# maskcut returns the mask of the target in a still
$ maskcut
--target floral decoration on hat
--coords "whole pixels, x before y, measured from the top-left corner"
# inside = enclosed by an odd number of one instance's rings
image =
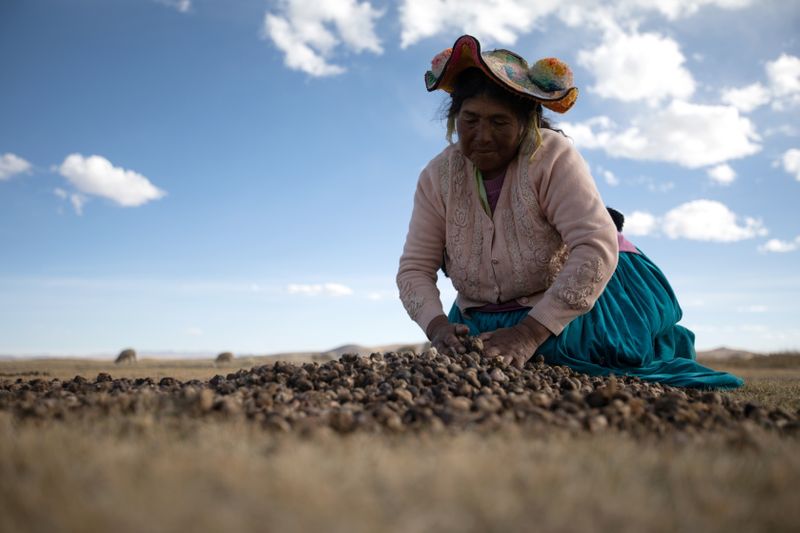
[[[448,48],[436,55],[433,59],[431,63],[431,71],[435,77],[440,76],[445,66],[447,61],[452,54],[452,48]]]
[[[454,46],[436,55],[432,60],[431,69],[425,73],[425,82],[428,91],[441,89],[447,92],[452,92],[455,79],[460,72],[471,67],[479,68],[491,79],[505,88],[522,97],[533,99],[549,109],[561,113],[568,111],[577,99],[578,90],[573,84],[573,75],[568,65],[557,58],[546,58],[538,61],[529,67],[525,59],[513,52],[503,49],[481,52],[479,42],[473,36],[465,35],[456,40]]]

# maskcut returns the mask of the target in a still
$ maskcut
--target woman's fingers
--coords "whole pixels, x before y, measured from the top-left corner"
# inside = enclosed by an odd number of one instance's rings
[[[484,342],[484,356],[489,357],[502,356],[504,363],[522,369],[527,359],[524,355],[519,353],[521,348],[513,331],[506,331],[510,328],[478,334],[478,338]],[[451,324],[449,330],[442,328],[439,344],[444,352],[450,352],[454,354],[462,354],[467,352],[464,339],[469,333],[469,327],[463,324]]]
[[[451,335],[446,338],[446,343],[450,349],[454,352],[459,353],[465,353],[465,348],[459,338],[455,335]]]

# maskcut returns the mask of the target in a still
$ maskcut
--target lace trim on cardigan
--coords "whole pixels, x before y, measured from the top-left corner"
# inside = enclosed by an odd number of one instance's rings
[[[474,229],[471,246],[471,254],[469,258],[467,273],[467,282],[471,292],[470,293],[476,296],[480,294],[480,280],[481,260],[483,253],[483,227],[480,219],[483,215],[482,211],[473,208]]]
[[[444,204],[447,205],[449,197],[450,190],[450,156],[446,157],[442,157],[439,168],[439,175],[440,193]]]
[[[553,256],[548,264],[545,282],[546,288],[552,286],[565,264],[569,257],[569,251],[565,243],[562,245]]]
[[[424,298],[419,295],[413,288],[411,281],[409,280],[400,284],[399,288],[401,300],[407,312],[412,320],[416,321],[417,318],[424,304]]]
[[[603,261],[599,258],[594,258],[581,264],[578,268],[575,273],[568,276],[563,280],[559,280],[556,285],[556,297],[571,308],[577,310],[587,310],[591,308],[590,297],[595,293],[597,284],[601,282],[603,278]]]
[[[517,219],[510,217],[507,221],[507,241],[511,249],[512,269],[515,279],[524,279],[524,272],[530,272],[529,264],[533,263],[538,267],[536,271],[541,273],[540,280],[547,288],[551,286],[566,260],[566,247],[557,232],[547,221],[541,210],[529,176],[529,153],[521,154],[520,165],[520,178],[515,189],[512,189],[512,204],[516,213],[525,213]],[[528,285],[534,280],[528,280],[529,284],[521,284],[516,288],[523,293],[530,293],[535,287]],[[521,246],[517,237],[520,233],[524,237],[526,246]],[[519,227],[520,232],[515,232],[515,225]],[[540,224],[536,224],[537,218]]]
[[[518,237],[518,233],[515,230],[515,219],[514,214],[510,209],[503,211],[504,225],[506,229],[506,240],[510,257],[512,272],[512,278],[515,290],[520,293],[528,293],[532,291],[527,290],[525,280],[524,261]]]
[[[479,276],[483,237],[480,224],[475,221],[471,254],[467,255],[467,222],[472,210],[468,186],[471,182],[467,180],[465,159],[460,153],[453,153],[447,168],[448,176],[442,179],[448,181],[452,191],[454,207],[451,217],[452,225],[450,226],[452,230],[448,232],[446,246],[451,265],[457,269],[457,273],[451,277],[454,287],[459,293],[463,293],[474,298],[478,296],[480,284]]]

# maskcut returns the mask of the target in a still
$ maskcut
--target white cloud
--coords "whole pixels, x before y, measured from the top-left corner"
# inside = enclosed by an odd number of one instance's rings
[[[267,14],[265,18],[265,33],[272,39],[276,46],[286,54],[284,59],[286,66],[292,69],[304,71],[313,76],[328,76],[344,73],[345,69],[337,65],[329,64],[323,56],[306,43],[295,32],[288,21],[282,18]]]
[[[584,0],[580,2],[560,2],[556,0],[404,0],[400,3],[401,45],[404,48],[429,37],[469,33],[479,38],[505,45],[514,44],[520,34],[526,33],[542,25],[542,20],[553,14],[570,27],[581,26],[608,28],[624,24],[655,12],[671,19],[689,16],[705,5],[728,9],[743,7],[752,4],[753,0],[625,0],[612,3],[601,0]]]
[[[54,194],[63,200],[69,200],[75,211],[78,216],[83,215],[83,207],[88,200],[87,197],[78,193],[69,193],[65,190],[60,188],[55,188],[53,191]]]
[[[786,150],[782,157],[782,164],[785,171],[790,174],[794,175],[796,180],[800,181],[800,149],[793,149]]]
[[[186,13],[190,11],[192,6],[192,0],[156,0],[157,3],[173,8],[182,13]]]
[[[730,88],[723,90],[721,99],[723,103],[729,104],[746,113],[768,103],[771,99],[771,93],[768,88],[759,83],[755,83],[742,88]]]
[[[650,177],[644,177],[637,178],[637,183],[647,186],[648,191],[655,193],[665,193],[675,188],[675,182],[671,181],[665,181],[662,179],[657,179]]]
[[[83,207],[88,199],[84,196],[78,193],[74,193],[70,195],[70,201],[75,211],[79,216],[83,214]]]
[[[589,88],[605,98],[612,98],[627,102],[644,101],[654,105],[667,98],[686,99],[694,93],[695,83],[689,71],[683,65],[685,58],[681,52],[678,44],[670,38],[654,33],[636,33],[626,34],[618,30],[607,32],[601,45],[578,52],[578,63],[590,71],[596,77],[596,84]]]
[[[640,23],[643,18],[655,14],[663,16],[671,21],[692,16],[705,6],[714,7],[721,9],[738,9],[754,4],[756,0],[618,0],[611,2],[604,0],[586,0],[582,2],[563,3],[559,11],[560,18],[569,25],[573,26],[586,25],[596,27],[606,27],[610,24],[614,25],[621,24],[635,26]]]
[[[706,300],[696,297],[691,298],[687,298],[681,300],[681,307],[686,308],[701,308],[706,306],[707,304]]]
[[[719,202],[708,200],[694,200],[680,205],[670,210],[661,218],[647,212],[636,211],[626,216],[624,233],[631,235],[657,235],[661,233],[672,239],[684,238],[691,240],[723,242],[734,242],[766,235],[767,231],[760,220],[745,216],[742,224],[737,217],[727,206]]]
[[[789,137],[795,137],[800,135],[798,128],[793,125],[789,124],[782,124],[784,125],[775,126],[766,128],[763,132],[763,136],[769,137],[780,134]]]
[[[723,185],[729,185],[736,179],[736,172],[727,164],[721,164],[708,169],[707,172],[711,179],[717,183]]]
[[[29,162],[12,153],[5,153],[0,158],[0,181],[8,179],[13,176],[20,173],[29,172],[32,166]]]
[[[774,110],[783,110],[800,105],[800,58],[783,53],[776,60],[768,62],[765,66],[767,78],[767,87],[758,82],[742,88],[733,88],[725,89],[722,94],[722,101],[733,105],[744,112],[748,112],[771,101]]]
[[[310,296],[317,296],[321,295],[339,297],[353,294],[353,290],[349,287],[345,285],[336,283],[325,283],[323,284],[291,284],[287,286],[287,291],[291,294],[302,294]]]
[[[193,327],[188,327],[185,331],[186,335],[197,337],[205,335],[203,329],[195,326],[191,326]]]
[[[768,307],[765,305],[754,304],[754,305],[743,306],[737,307],[737,311],[744,313],[764,313],[768,311]]]
[[[685,167],[695,168],[719,164],[729,160],[751,155],[760,151],[759,138],[751,121],[746,117],[741,116],[736,108],[729,106],[700,105],[676,100],[664,109],[637,117],[627,129],[622,130],[605,117],[596,117],[581,123],[562,122],[558,124],[575,140],[576,145],[583,148],[601,148],[610,155],[615,157],[676,163]]]
[[[381,289],[379,290],[374,290],[369,292],[365,295],[366,299],[377,302],[389,300],[390,301],[398,301],[399,295],[397,289]]]
[[[792,241],[782,241],[778,239],[771,239],[769,240],[758,248],[760,252],[769,253],[785,253],[794,251],[800,248],[800,235]]]
[[[620,181],[618,177],[614,173],[608,170],[601,168],[598,169],[600,174],[608,185],[614,187],[620,185]]]
[[[572,123],[564,121],[560,121],[558,126],[564,130],[578,147],[592,149],[604,149],[613,143],[613,132],[617,129],[617,125],[607,116],[597,116],[580,123]]]
[[[629,3],[643,9],[649,8],[658,11],[669,19],[674,20],[678,18],[692,15],[698,11],[701,7],[708,6],[713,6],[725,9],[736,9],[746,7],[754,3],[754,0],[631,0]]]
[[[800,58],[786,54],[782,54],[777,60],[767,63],[766,70],[770,85],[774,93],[777,97],[792,96],[797,96],[800,92]]]
[[[399,7],[402,31],[400,45],[404,48],[423,39],[440,34],[470,33],[480,40],[492,41],[504,45],[514,44],[518,36],[531,30],[538,19],[557,12],[560,2],[553,0],[544,0],[536,2],[516,0],[496,0],[488,2],[484,0],[404,0]]]
[[[663,232],[671,239],[685,238],[691,240],[725,242],[733,242],[766,235],[767,231],[760,220],[745,216],[743,226],[738,223],[736,215],[726,206],[720,202],[709,200],[695,200],[681,205],[671,210],[664,215],[661,224]]]
[[[359,2],[355,0],[327,0],[323,2],[311,0],[281,0],[279,14],[267,13],[264,20],[263,37],[268,38],[285,54],[284,61],[287,67],[305,72],[313,76],[329,76],[344,73],[344,67],[331,63],[327,60],[341,44],[345,49],[359,53],[367,50],[380,55],[383,51],[374,27],[376,20],[382,16],[383,12],[375,8],[368,2]]]
[[[80,154],[70,154],[64,161],[58,169],[59,173],[69,181],[80,193],[107,198],[124,207],[138,206],[165,196],[165,192],[156,187],[144,176],[133,171],[113,166],[110,161],[101,156],[93,155],[85,158]],[[73,194],[73,205],[78,212],[85,201],[85,197],[76,198]]]
[[[658,222],[655,216],[647,212],[639,211],[635,211],[625,217],[624,230],[625,234],[636,236],[641,236],[653,234],[657,229],[657,224]]]

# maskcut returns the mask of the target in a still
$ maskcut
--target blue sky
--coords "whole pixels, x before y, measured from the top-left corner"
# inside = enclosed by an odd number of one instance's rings
[[[553,117],[581,150],[606,202],[628,215],[628,236],[665,270],[684,308],[684,324],[695,331],[700,350],[725,345],[763,351],[800,348],[800,218],[796,206],[800,192],[800,6],[796,2],[735,0],[584,1],[570,2],[404,0],[400,1],[42,0],[4,0],[0,10],[0,354],[112,354],[129,345],[144,350],[262,353],[328,348],[345,343],[376,344],[419,341],[425,338],[401,307],[394,280],[420,169],[447,144],[438,114],[445,96],[424,91],[423,75],[433,57],[463,33],[477,35],[486,49],[508,47],[532,61],[554,55],[571,64],[582,95],[569,114]],[[455,295],[446,279],[440,284],[446,309]]]

